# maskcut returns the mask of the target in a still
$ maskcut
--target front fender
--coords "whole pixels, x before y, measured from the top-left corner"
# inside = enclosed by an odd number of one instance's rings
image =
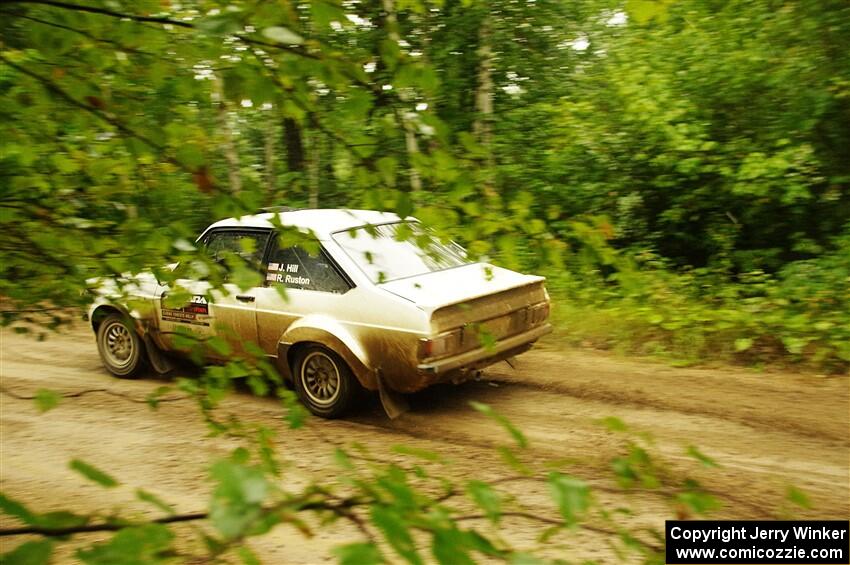
[[[278,362],[279,368],[287,377],[291,378],[291,353],[293,347],[300,343],[310,342],[317,343],[337,353],[348,365],[362,386],[369,390],[378,390],[376,373],[371,367],[367,356],[359,341],[341,324],[331,317],[318,316],[306,316],[293,323],[279,340],[278,345]]]

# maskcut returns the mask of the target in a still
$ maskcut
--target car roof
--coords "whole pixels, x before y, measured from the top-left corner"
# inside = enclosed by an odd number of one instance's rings
[[[272,221],[276,214],[280,219],[280,223],[284,226],[291,226],[303,231],[311,231],[320,239],[328,239],[333,232],[354,228],[369,224],[378,224],[402,221],[400,217],[394,213],[364,210],[346,209],[299,209],[289,211],[265,213],[221,220],[211,225],[208,229],[225,227],[262,228],[274,228]]]

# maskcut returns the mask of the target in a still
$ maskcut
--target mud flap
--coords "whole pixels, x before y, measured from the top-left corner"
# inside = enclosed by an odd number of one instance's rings
[[[393,420],[399,417],[410,409],[409,405],[404,396],[388,388],[384,382],[379,370],[377,376],[380,401],[388,417]]]
[[[165,356],[159,348],[153,341],[148,333],[146,333],[143,338],[145,345],[145,350],[147,354],[147,358],[152,368],[159,374],[166,374],[173,370],[174,367],[170,360]]]

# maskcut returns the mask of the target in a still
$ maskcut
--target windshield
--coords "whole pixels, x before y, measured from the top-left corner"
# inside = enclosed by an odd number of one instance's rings
[[[380,283],[446,269],[470,263],[464,250],[456,244],[444,244],[417,223],[409,222],[396,223],[356,228],[334,234],[333,238],[374,283]]]

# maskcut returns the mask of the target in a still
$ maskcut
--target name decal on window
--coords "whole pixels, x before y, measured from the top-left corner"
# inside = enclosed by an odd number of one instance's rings
[[[266,277],[266,281],[305,286],[310,285],[310,278],[299,276],[294,276],[289,273],[297,274],[299,269],[299,265],[295,263],[288,263],[286,264],[272,262],[268,264],[268,272]]]

